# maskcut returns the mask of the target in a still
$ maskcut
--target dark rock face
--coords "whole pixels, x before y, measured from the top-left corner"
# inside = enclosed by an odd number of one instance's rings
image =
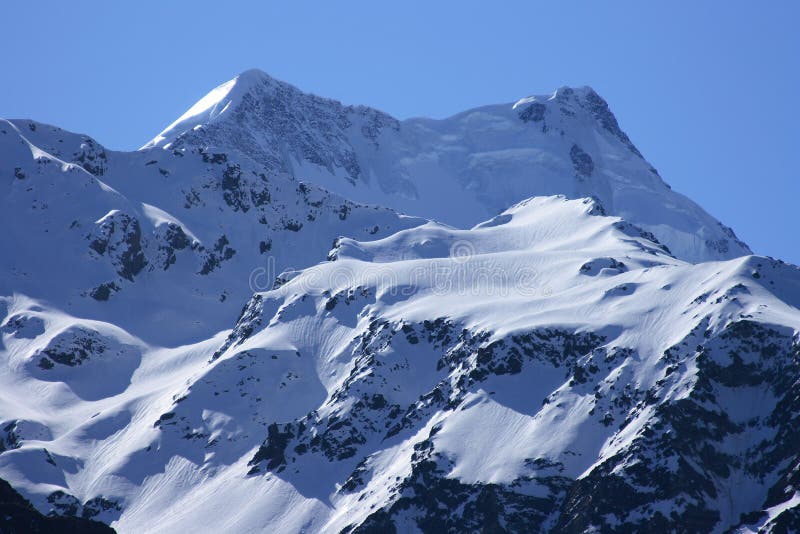
[[[652,242],[663,252],[672,255],[672,254],[668,247],[660,243],[654,234],[644,230],[637,226],[624,221],[620,221],[613,226],[619,230],[628,235],[636,237],[640,237]]]
[[[732,240],[740,246],[747,249],[747,245],[738,238],[732,228],[726,226],[721,223],[718,223],[724,234],[728,236]]]
[[[222,176],[221,187],[223,191],[223,198],[228,205],[235,211],[240,211],[247,212],[250,208],[245,190],[242,189],[241,180],[242,173],[238,164],[228,165]]]
[[[119,291],[120,287],[113,282],[107,282],[99,285],[91,290],[89,294],[93,298],[98,301],[107,301],[114,292]]]
[[[747,248],[747,245],[739,239],[731,228],[726,226],[719,222],[718,224],[722,231],[728,238],[724,238],[715,240],[706,240],[706,246],[721,253],[727,253],[731,247],[731,242],[736,244],[737,246]]]
[[[251,465],[256,466],[263,461],[267,470],[275,470],[280,468],[286,464],[286,460],[285,453],[290,440],[295,437],[290,427],[286,427],[282,430],[275,422],[268,427],[268,436],[264,445],[260,447],[253,459],[250,461]],[[252,474],[258,472],[257,466],[250,470]]]
[[[106,499],[102,497],[96,497],[82,504],[77,498],[59,490],[52,493],[47,497],[47,501],[53,508],[59,516],[77,518],[90,519],[99,515],[104,512],[121,512],[122,508],[117,502]]]
[[[93,236],[89,236],[91,249],[101,256],[106,256],[110,259],[118,274],[123,278],[131,281],[147,264],[142,245],[142,233],[138,219],[120,211],[116,211],[105,217],[98,225]]]
[[[79,165],[91,174],[98,177],[103,175],[107,169],[107,155],[104,148],[91,138],[84,136],[83,142],[77,151],[72,154],[71,160],[75,163]]]
[[[594,169],[594,163],[590,155],[583,151],[577,144],[573,144],[570,151],[570,157],[574,168],[577,175],[585,178],[591,176]]]
[[[198,249],[204,256],[204,261],[199,274],[206,275],[212,272],[220,266],[225,261],[229,260],[236,254],[236,250],[230,247],[228,237],[222,234],[217,240],[211,250],[201,247]]]
[[[0,453],[5,451],[19,448],[20,444],[20,438],[17,432],[17,421],[12,421],[2,426],[2,433],[0,433]]]
[[[10,334],[17,338],[33,339],[45,332],[45,323],[41,318],[34,316],[20,315],[11,316],[0,328],[0,332]]]
[[[641,154],[624,131],[620,127],[615,116],[611,111],[607,103],[602,97],[592,90],[587,92],[585,99],[585,107],[592,113],[594,117],[601,125],[604,128],[619,139],[635,154],[641,158]]]
[[[39,354],[41,358],[38,365],[43,369],[50,369],[56,364],[72,367],[82,364],[92,357],[102,355],[108,348],[97,332],[79,328],[73,328],[60,334],[43,350]]]
[[[176,252],[186,249],[190,247],[197,248],[186,234],[183,228],[177,224],[173,223],[168,223],[155,229],[155,240],[158,244],[158,257],[155,263],[165,270],[166,270],[177,261]]]
[[[255,330],[262,324],[262,318],[264,306],[263,301],[263,297],[259,294],[255,294],[244,307],[241,312],[233,331],[230,333],[225,342],[212,356],[212,361],[218,358],[228,349],[233,346],[239,345],[252,335]]]
[[[90,534],[111,533],[115,532],[112,528],[102,523],[91,520],[91,515],[85,517],[47,516],[38,511],[23,497],[18,493],[4,480],[0,480],[0,531],[4,534],[32,534],[36,533],[51,534],[67,533],[72,534]]]
[[[519,114],[520,119],[524,122],[540,122],[544,120],[545,116],[546,107],[544,104],[537,102],[533,102],[522,110]]]

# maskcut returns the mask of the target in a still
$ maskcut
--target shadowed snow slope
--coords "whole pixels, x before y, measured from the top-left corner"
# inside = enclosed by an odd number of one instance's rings
[[[572,198],[596,197],[608,213],[620,216],[654,234],[678,256],[689,261],[727,259],[751,253],[735,235],[689,199],[670,190],[621,129],[605,101],[589,87],[562,88],[549,95],[524,98],[516,103],[479,107],[443,120],[417,119],[399,121],[382,112],[362,106],[354,107],[305,93],[262,72],[251,69],[214,89],[146,146],[183,150],[189,147],[210,147],[227,151],[239,150],[272,170],[314,182],[354,200],[386,206],[461,227],[469,227],[530,196],[562,194]]]

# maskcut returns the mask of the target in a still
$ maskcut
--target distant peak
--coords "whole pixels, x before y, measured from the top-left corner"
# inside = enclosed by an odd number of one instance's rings
[[[142,148],[147,148],[155,146],[164,146],[182,132],[191,129],[213,122],[222,115],[236,107],[245,95],[277,88],[298,90],[289,84],[272,77],[265,72],[258,69],[250,69],[242,72],[232,79],[217,86],[199,100],[182,115]]]
[[[262,70],[256,68],[248,69],[243,71],[234,78],[242,81],[265,81],[274,80],[271,76]]]
[[[239,92],[244,92],[256,88],[266,86],[276,86],[293,87],[288,83],[277,79],[271,76],[267,73],[259,69],[253,69],[246,70],[237,75],[232,81]]]
[[[555,113],[573,116],[577,113],[593,118],[599,126],[617,138],[639,157],[643,158],[641,154],[628,137],[621,129],[616,118],[610,109],[607,102],[591,86],[582,86],[576,87],[562,86],[551,94],[530,96],[520,99],[513,105],[513,109],[519,109],[519,117],[526,122],[538,122],[544,120],[548,109]]]
[[[588,85],[574,87],[568,86],[563,86],[557,89],[553,94],[551,98],[554,99],[575,97],[584,98],[591,94],[596,95],[596,92]]]
[[[551,93],[540,95],[533,95],[522,98],[515,103],[513,107],[516,108],[534,102],[544,103],[554,101],[566,101],[576,99],[580,101],[584,101],[588,99],[600,98],[598,94],[589,86],[580,86],[576,87],[566,86],[562,86]]]

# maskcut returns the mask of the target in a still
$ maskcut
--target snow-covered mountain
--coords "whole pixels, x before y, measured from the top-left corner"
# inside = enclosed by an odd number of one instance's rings
[[[592,197],[599,199],[608,213],[620,216],[652,233],[679,257],[693,262],[737,257],[751,252],[728,227],[722,225],[691,200],[671,190],[631,142],[602,98],[589,87],[574,88],[562,87],[550,95],[526,97],[515,103],[487,106],[464,112],[444,120],[416,119],[400,121],[382,112],[362,106],[354,107],[305,93],[262,72],[251,69],[214,89],[145,146],[182,150],[188,147],[243,152],[276,173],[283,173],[314,182],[355,201],[392,207],[402,212],[431,218],[466,229],[522,200],[537,195],[563,194],[571,198]]]
[[[749,254],[746,245],[692,202],[670,191],[633,147],[602,100],[590,89],[561,89],[552,96],[471,111],[443,121],[396,121],[385,114],[308,95],[250,70],[215,90],[139,152],[113,152],[88,137],[27,120],[0,121],[0,415],[0,476],[42,513],[100,520],[123,532],[225,531],[244,532],[520,532],[790,532],[800,530],[800,395],[800,268]],[[22,515],[0,516],[0,532],[32,516],[28,506]]]

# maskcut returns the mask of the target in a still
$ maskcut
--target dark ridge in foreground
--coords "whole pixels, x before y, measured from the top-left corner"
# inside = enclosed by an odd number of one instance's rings
[[[36,509],[4,480],[0,479],[0,534],[33,534],[37,533],[56,534],[64,533],[75,534],[98,534],[115,533],[114,529],[102,523],[92,520],[83,518],[66,516],[45,516]]]

